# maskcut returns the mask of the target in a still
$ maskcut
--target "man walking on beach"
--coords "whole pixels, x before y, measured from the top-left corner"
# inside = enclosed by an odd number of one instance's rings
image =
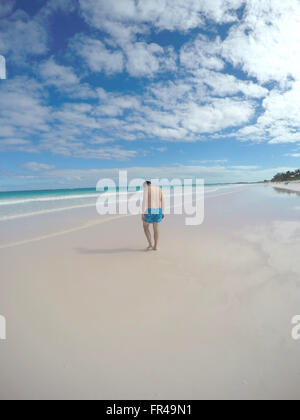
[[[144,193],[142,211],[142,218],[144,230],[149,245],[147,250],[151,250],[158,251],[159,231],[159,225],[165,217],[164,210],[164,198],[162,190],[159,186],[152,185],[150,181],[144,182]],[[150,230],[150,224],[154,225],[153,226],[154,236],[154,244],[153,246]]]

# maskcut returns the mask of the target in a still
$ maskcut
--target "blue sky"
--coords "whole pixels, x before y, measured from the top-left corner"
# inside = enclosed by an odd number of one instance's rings
[[[127,168],[131,177],[200,177],[209,183],[266,180],[277,172],[300,167],[300,151],[300,6],[297,0],[134,0],[0,0],[0,54],[6,58],[7,79],[0,81],[0,190],[94,186],[100,177],[115,177],[119,168]]]

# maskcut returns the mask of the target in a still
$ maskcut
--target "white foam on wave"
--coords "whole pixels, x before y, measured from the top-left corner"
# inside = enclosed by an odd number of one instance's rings
[[[95,206],[94,202],[93,204],[82,205],[66,207],[62,207],[60,208],[43,210],[29,213],[22,213],[13,215],[9,215],[1,217],[0,218],[0,222],[3,221],[8,221],[17,219],[22,218],[48,214],[58,212],[70,210],[84,208],[93,207]]]
[[[100,194],[104,194],[99,192],[93,194],[71,195],[54,196],[46,197],[35,197],[17,200],[8,200],[2,201],[0,198],[0,206],[17,205],[25,204],[29,203],[38,202],[52,202],[66,200],[70,200],[92,198],[97,198]],[[119,195],[123,195],[127,193],[125,192],[120,192]],[[109,193],[107,194],[113,195],[116,193]]]
[[[25,217],[30,217],[54,213],[70,210],[80,209],[92,207],[96,207],[96,201],[92,203],[72,205],[66,207],[50,208],[46,209],[14,214],[7,214],[0,217],[0,222],[18,219]],[[31,199],[23,200],[17,203],[22,204],[30,202],[40,202],[38,201],[48,202],[66,199],[66,196],[60,197],[47,197]],[[103,194],[107,197],[116,196],[116,197],[125,195],[134,194],[142,196],[143,191],[134,191],[136,192],[129,191],[128,194],[125,190],[125,192],[112,193],[106,192]],[[99,194],[76,195],[71,196],[67,196],[68,199],[73,198],[71,199],[96,198],[100,197],[103,193],[97,193]],[[205,189],[205,194],[209,192],[208,197],[216,197],[220,195],[225,195],[229,193],[221,193],[214,196],[209,194],[225,188],[231,186],[221,186],[214,188],[213,186],[211,190]],[[182,194],[170,193],[165,193],[165,199],[179,196]],[[188,195],[192,195],[195,193],[191,192],[192,193],[185,193],[184,196]],[[118,204],[127,200],[117,200]],[[234,185],[234,187],[243,187],[243,185]]]
[[[105,193],[107,195],[116,195],[114,194],[122,195],[138,193],[142,193],[142,191],[127,191],[123,192],[98,192],[91,194],[61,195],[57,195],[45,197],[44,196],[19,199],[0,199],[0,206],[20,205],[24,204],[35,203],[42,203],[69,200],[83,199],[96,198],[101,194]],[[209,193],[218,191],[220,189],[228,188],[241,187],[241,184],[233,184],[235,185],[229,184],[231,185],[209,186],[205,186],[205,192]]]

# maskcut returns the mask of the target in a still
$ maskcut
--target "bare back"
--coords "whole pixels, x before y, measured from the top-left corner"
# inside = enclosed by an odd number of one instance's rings
[[[162,192],[161,188],[157,186],[151,185],[152,186],[147,186],[144,191],[143,206],[143,211],[150,208],[155,209],[159,209],[164,207],[163,193]]]

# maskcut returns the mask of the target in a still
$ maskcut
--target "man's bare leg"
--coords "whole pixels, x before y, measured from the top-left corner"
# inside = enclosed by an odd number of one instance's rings
[[[154,223],[153,225],[154,233],[154,245],[153,250],[157,251],[158,249],[159,234],[159,225],[158,223]]]
[[[147,249],[149,250],[153,249],[151,234],[150,232],[149,225],[148,223],[144,222],[143,225],[145,234],[148,241],[149,246],[148,247]]]

